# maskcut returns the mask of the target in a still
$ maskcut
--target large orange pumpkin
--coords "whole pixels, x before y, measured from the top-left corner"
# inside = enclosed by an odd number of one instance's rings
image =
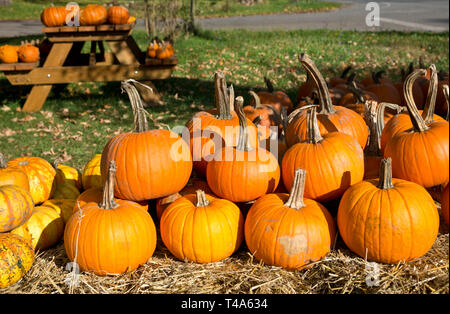
[[[361,147],[354,138],[344,133],[338,132],[331,132],[321,135],[317,120],[316,107],[313,105],[307,109],[307,117],[306,122],[308,126],[306,133],[307,135],[306,140],[291,146],[284,155],[281,166],[284,185],[288,190],[292,189],[296,169],[303,169],[307,171],[308,175],[305,186],[305,197],[311,199],[321,202],[329,201],[340,197],[348,187],[363,180],[364,172],[364,160],[363,151]]]
[[[449,123],[446,121],[433,121],[426,123],[414,104],[411,93],[407,92],[415,78],[426,73],[426,70],[416,70],[407,79],[405,85],[405,92],[408,111],[412,125],[412,129],[404,130],[393,136],[387,143],[384,152],[384,157],[388,157],[392,158],[393,170],[394,177],[414,182],[427,188],[449,183]]]
[[[64,234],[64,244],[67,255],[70,260],[77,263],[82,271],[93,272],[98,275],[119,274],[134,270],[139,266],[147,262],[155,250],[157,238],[156,229],[152,219],[148,213],[142,210],[140,205],[131,201],[114,199],[114,187],[116,168],[114,160],[109,163],[108,175],[105,184],[102,203],[87,203],[74,213],[67,223]]]
[[[29,182],[30,190],[33,200],[33,202],[37,205],[52,197],[55,189],[54,180],[56,174],[55,170],[50,163],[43,159],[39,157],[18,157],[8,162],[8,166],[18,167],[24,171],[27,174]]]
[[[303,66],[315,82],[318,90],[320,107],[318,114],[318,119],[320,131],[323,135],[327,132],[333,132],[338,131],[349,135],[355,138],[363,149],[366,144],[369,132],[363,118],[353,110],[339,106],[333,106],[327,85],[323,77],[311,59],[306,54],[302,54],[299,59]],[[293,111],[289,116],[289,123],[286,132],[287,143],[291,146],[298,142],[303,141],[306,137],[306,112],[300,108]]]
[[[199,263],[207,263],[219,261],[228,257],[238,249],[243,239],[244,218],[238,206],[230,201],[206,195],[203,191],[199,190],[194,194],[189,194],[182,197],[170,204],[161,217],[160,224],[161,238],[164,244],[175,257],[184,261],[191,261]]]
[[[107,10],[104,6],[96,4],[89,4],[81,10],[80,17],[80,23],[82,26],[95,25],[100,25],[106,23],[106,22],[108,18]]]
[[[0,63],[17,63],[18,61],[18,57],[17,50],[14,46],[6,45],[2,45],[4,46],[0,46]]]
[[[380,169],[379,179],[367,180],[350,187],[344,194],[340,202],[337,215],[337,221],[340,234],[349,249],[362,257],[372,261],[387,263],[395,263],[403,261],[408,261],[423,255],[430,249],[436,239],[439,228],[439,215],[434,201],[424,188],[412,182],[399,179],[392,179],[391,163],[390,159],[383,159]]]
[[[243,99],[240,95],[236,100],[235,106],[237,111],[241,132],[240,131],[238,145],[234,147],[224,147],[215,153],[213,160],[208,162],[206,174],[208,184],[211,189],[216,195],[234,202],[246,202],[254,200],[263,195],[275,191],[280,179],[280,171],[277,158],[271,152],[259,147],[256,148],[249,145],[247,119],[243,112]]]
[[[43,10],[40,17],[41,18],[41,22],[46,26],[51,27],[64,26],[66,22],[66,16],[68,12],[65,7],[61,6],[53,6],[55,7],[50,7]]]
[[[112,6],[107,9],[108,22],[112,24],[119,25],[128,23],[128,21],[130,17],[129,11],[125,7],[119,6]]]
[[[333,244],[336,233],[334,220],[325,207],[313,200],[303,197],[305,183],[306,171],[297,168],[295,172],[295,178],[290,195],[282,193],[276,194],[267,194],[258,199],[251,207],[246,217],[245,226],[245,238],[248,248],[257,260],[261,260],[266,264],[295,270],[307,267],[310,263],[320,260],[329,252]]]
[[[30,193],[26,190],[18,186],[10,185],[0,186],[0,233],[9,231],[25,223],[29,218],[34,208],[34,204]]]
[[[29,191],[29,184],[28,177],[25,172],[21,169],[17,167],[9,167],[4,156],[1,152],[0,154],[0,186],[7,185],[15,185],[20,187],[28,191]]]
[[[36,62],[41,59],[40,58],[40,53],[39,48],[35,46],[30,44],[25,44],[27,45],[22,45],[18,50],[18,57],[21,62],[29,63]]]
[[[34,261],[34,252],[29,243],[20,236],[8,233],[0,233],[0,289],[6,288],[20,280],[30,269]]]
[[[101,172],[104,179],[106,176],[110,161],[114,160],[118,168],[115,180],[115,196],[122,199],[137,201],[142,201],[166,196],[180,191],[188,182],[192,169],[192,157],[187,143],[173,131],[157,129],[148,131],[147,120],[140,96],[132,80],[122,81],[122,88],[128,92],[135,118],[135,131],[120,134],[112,138],[106,145],[102,153],[101,166]]]

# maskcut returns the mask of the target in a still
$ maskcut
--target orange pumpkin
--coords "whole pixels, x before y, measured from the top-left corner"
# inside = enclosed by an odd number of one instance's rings
[[[36,62],[41,59],[40,58],[40,53],[39,48],[30,44],[25,44],[27,45],[22,45],[18,50],[18,57],[21,62],[29,63]]]
[[[114,195],[119,198],[128,200],[141,201],[163,197],[180,191],[188,182],[192,169],[192,157],[187,143],[177,134],[171,131],[159,129],[148,130],[147,120],[140,96],[132,80],[122,81],[122,88],[128,92],[135,117],[134,131],[120,134],[111,139],[104,148],[101,161],[101,172],[104,179],[106,176],[110,161],[114,160],[118,167],[116,178]]]
[[[28,177],[25,172],[21,169],[17,167],[9,167],[4,156],[1,152],[0,154],[0,186],[7,185],[15,185],[20,187],[28,191],[29,191],[29,184]]]
[[[253,147],[249,145],[247,120],[243,112],[243,99],[240,95],[236,100],[235,106],[237,110],[237,114],[241,131],[239,135],[238,145],[234,147],[224,147],[217,151],[212,161],[208,161],[206,175],[208,184],[212,191],[218,196],[234,202],[246,202],[254,200],[263,195],[275,191],[280,179],[280,171],[277,158],[267,150],[259,147]]]
[[[296,270],[308,267],[310,263],[320,260],[329,252],[334,242],[336,231],[334,220],[324,206],[313,200],[302,197],[305,184],[306,171],[297,168],[295,172],[295,179],[290,194],[281,193],[277,194],[267,194],[258,199],[251,207],[246,217],[245,226],[245,239],[249,250],[257,260],[262,260],[265,264],[282,267],[286,269]]]
[[[202,190],[198,190],[195,194],[188,194],[178,199],[168,206],[161,217],[160,224],[161,238],[164,244],[175,257],[184,261],[192,261],[198,263],[208,263],[222,260],[233,254],[239,247],[243,239],[244,218],[238,206],[227,200],[218,198],[205,194]]]
[[[392,169],[390,159],[383,159],[380,168],[379,179],[374,179],[361,182],[349,188],[344,194],[340,202],[337,215],[337,222],[340,235],[349,249],[363,258],[373,261],[385,263],[397,263],[403,261],[408,261],[423,255],[431,248],[436,239],[439,228],[439,215],[434,201],[424,188],[412,182],[399,179],[392,179]]]
[[[130,16],[129,11],[125,7],[119,6],[112,6],[107,9],[108,22],[115,25],[119,25],[128,23]]]
[[[364,158],[362,149],[355,139],[345,133],[337,132],[331,132],[321,135],[317,120],[316,108],[314,105],[307,109],[307,115],[306,124],[308,125],[306,140],[291,146],[284,155],[281,166],[282,172],[282,176],[285,187],[290,190],[293,186],[296,169],[303,169],[307,171],[308,175],[305,187],[305,197],[311,199],[321,202],[329,201],[340,197],[348,187],[363,180],[364,172]]]
[[[69,259],[77,263],[82,271],[93,272],[98,275],[119,274],[134,270],[139,266],[147,262],[155,250],[157,238],[156,229],[152,219],[137,203],[125,200],[114,199],[114,187],[116,168],[114,160],[109,163],[108,174],[105,184],[103,200],[100,204],[94,203],[88,203],[81,207],[81,210],[75,212],[68,221],[64,233],[64,246]]]
[[[365,90],[374,94],[375,94],[380,102],[385,102],[399,105],[402,103],[401,94],[397,90],[391,80],[381,80],[379,73],[383,72],[379,72],[373,75],[373,83],[366,85]]]
[[[282,91],[275,91],[272,82],[267,77],[263,77],[266,84],[268,91],[261,91],[257,93],[260,103],[263,104],[272,106],[277,112],[281,112],[281,107],[285,107],[289,114],[293,110],[293,106],[292,102],[287,94]],[[250,105],[254,106],[254,99],[250,99]]]
[[[55,190],[54,179],[56,174],[55,170],[50,163],[43,159],[39,157],[18,157],[8,162],[8,166],[17,167],[23,170],[27,175],[29,181],[30,191],[33,201],[36,205],[40,204],[45,201],[52,197]]]
[[[40,17],[43,24],[48,27],[53,27],[64,26],[66,22],[66,16],[68,12],[65,7],[61,6],[53,6],[55,7],[50,7],[43,10]]]
[[[156,51],[158,50],[159,46],[159,44],[157,40],[155,39],[151,42],[150,42],[147,48],[147,55],[151,58],[156,58]]]
[[[21,225],[29,219],[34,208],[34,204],[30,193],[26,190],[18,186],[10,185],[0,186],[0,233],[9,231]]]
[[[161,42],[156,50],[155,55],[156,53],[156,58],[161,59],[167,59],[173,56],[174,54],[174,49],[172,44],[168,42]]]
[[[105,24],[107,22],[108,16],[107,10],[104,6],[96,4],[88,4],[86,7],[81,10],[80,15],[80,25],[83,26],[88,26]]]
[[[53,166],[55,169],[56,173],[55,177],[55,181],[57,185],[67,184],[75,186],[78,190],[82,190],[82,177],[81,172],[77,169],[67,165],[60,164],[58,160],[53,161]]]
[[[318,116],[319,127],[322,135],[328,132],[333,132],[338,131],[347,134],[356,139],[362,148],[365,147],[369,133],[368,128],[361,116],[352,110],[341,106],[333,106],[327,86],[324,79],[312,60],[306,54],[302,54],[299,58],[303,66],[309,73],[312,78],[315,82],[319,95],[320,108]],[[300,108],[293,111],[288,117],[289,123],[286,131],[286,135],[288,146],[291,146],[305,139],[307,127],[306,122],[306,112]]]
[[[18,61],[18,57],[17,50],[18,49],[13,46],[7,45],[2,45],[4,46],[0,46],[0,62],[3,63],[17,63]]]

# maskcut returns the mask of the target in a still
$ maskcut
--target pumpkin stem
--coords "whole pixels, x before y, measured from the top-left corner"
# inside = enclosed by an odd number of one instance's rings
[[[385,72],[386,71],[382,70],[377,72],[372,72],[372,78],[375,84],[377,84],[377,85],[381,84],[381,81],[380,80],[382,76]]]
[[[228,88],[229,94],[229,101],[230,105],[229,108],[230,114],[231,116],[231,112],[234,111],[235,94],[233,85],[230,85],[229,90]]]
[[[302,53],[299,58],[299,59],[306,71],[310,74],[316,85],[318,90],[319,98],[320,109],[319,114],[331,114],[336,112],[333,106],[328,87],[322,75],[314,63],[306,53]]]
[[[238,96],[235,101],[235,105],[236,111],[239,121],[239,129],[240,127],[239,133],[238,144],[236,147],[237,150],[246,151],[250,151],[251,149],[248,142],[248,125],[246,117],[243,111],[243,106],[244,100],[242,96]]]
[[[7,168],[7,164],[5,156],[1,153],[0,154],[0,169],[4,169]]]
[[[104,209],[113,209],[117,207],[118,207],[118,205],[114,200],[114,185],[116,170],[117,170],[115,161],[111,159],[109,166],[107,176],[103,190],[103,196],[102,201],[99,205],[99,208]]]
[[[369,134],[369,142],[364,151],[365,154],[369,156],[381,156],[380,141],[380,135],[378,126],[379,120],[377,115],[379,114],[377,108],[378,110],[379,104],[375,101],[367,101],[364,103],[365,109],[364,114],[364,118],[369,128],[370,133]]]
[[[281,108],[281,118],[282,132],[280,136],[280,140],[284,142],[286,142],[286,132],[288,125],[288,123],[287,108],[283,106]]]
[[[429,123],[433,121],[433,117],[435,109],[436,100],[438,87],[438,77],[436,68],[434,64],[432,64],[429,68],[431,72],[431,76],[430,78],[428,92],[426,101],[422,114],[422,116],[426,123]]]
[[[264,80],[266,84],[268,91],[268,92],[272,93],[274,92],[274,88],[272,82],[266,77],[264,77]]]
[[[352,68],[352,66],[347,66],[343,71],[340,76],[340,78],[345,79]]]
[[[147,119],[143,105],[142,100],[136,88],[133,83],[140,83],[143,87],[147,88],[152,92],[153,92],[152,88],[144,84],[138,82],[132,79],[126,80],[121,82],[122,90],[125,90],[128,94],[133,111],[134,121],[134,132],[139,133],[144,132],[148,130],[148,124]]]
[[[202,190],[198,190],[196,191],[197,197],[197,202],[196,207],[205,207],[209,205],[210,203],[206,197],[205,192]]]
[[[316,108],[317,106],[313,105],[308,108],[307,109],[307,135],[306,133],[307,142],[315,144],[320,142],[324,139],[321,135],[317,119]]]
[[[365,104],[365,99],[362,90],[357,86],[355,81],[351,81],[348,85],[349,90],[352,92],[357,103]]]
[[[417,69],[406,78],[403,88],[403,90],[405,97],[406,103],[413,127],[416,132],[423,132],[429,129],[425,121],[420,114],[415,104],[412,91],[413,85],[415,81],[418,77],[426,74],[426,70],[422,69]]]
[[[304,192],[306,176],[306,170],[302,169],[296,169],[294,179],[293,185],[291,189],[289,197],[287,201],[284,205],[288,207],[293,209],[298,210],[304,207],[305,207],[304,200]]]
[[[449,121],[450,106],[449,97],[449,86],[447,85],[443,85],[443,92],[446,100],[447,106],[447,111],[446,120]]]
[[[377,124],[378,134],[381,135],[384,128],[384,119],[385,109],[388,108],[392,110],[397,114],[399,114],[403,111],[405,107],[400,106],[400,105],[383,102],[378,104],[377,109],[377,114],[376,112],[377,118]]]
[[[392,180],[392,160],[389,156],[389,158],[385,158],[381,160],[379,177],[379,181],[377,187],[384,190],[390,189],[394,187]]]
[[[216,119],[223,120],[231,120],[232,118],[230,106],[230,102],[229,93],[228,89],[226,85],[225,77],[223,72],[215,72],[214,76],[215,88],[215,98],[216,106],[218,110],[219,114]],[[234,88],[233,91],[234,94]]]
[[[261,104],[259,96],[252,90],[250,90],[249,93],[253,98],[255,103],[255,108],[259,109],[260,108],[262,107]]]

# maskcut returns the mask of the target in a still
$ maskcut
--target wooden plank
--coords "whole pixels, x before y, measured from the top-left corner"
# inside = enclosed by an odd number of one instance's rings
[[[40,110],[49,94],[52,87],[52,85],[43,85],[41,86],[33,86],[22,109],[23,112],[36,112]]]
[[[166,59],[162,59],[152,58],[146,57],[145,62],[146,65],[162,65],[160,64],[169,65],[174,65],[178,64],[178,59],[175,55],[171,57]]]
[[[56,33],[60,32],[60,27],[44,27],[42,30],[43,33]]]
[[[114,25],[114,29],[117,31],[131,30],[132,28],[132,24],[122,24],[120,25]]]
[[[48,56],[43,66],[43,67],[62,66],[64,63],[69,53],[73,46],[73,43],[55,43],[52,47]]]
[[[95,41],[91,42],[90,54],[89,61],[89,66],[94,66],[96,62],[96,47],[97,43],[98,42]]]
[[[78,32],[78,27],[74,26],[64,26],[66,27],[61,27],[59,31],[60,32],[64,33],[73,32]]]
[[[78,28],[78,32],[95,32],[96,30],[96,26],[79,26]]]
[[[135,55],[128,45],[127,41],[125,40],[123,41],[106,41],[111,50],[115,55],[121,64],[127,64],[125,65],[141,63],[140,62],[139,58],[135,56]]]
[[[139,46],[138,45],[132,36],[129,36],[126,41],[126,43],[131,51],[134,55],[138,61],[139,63],[143,64],[145,63],[145,59],[146,53],[140,50]]]
[[[36,68],[27,74],[13,73],[7,75],[8,80],[14,85],[45,85],[78,82],[98,82],[119,81],[130,78],[138,80],[146,80],[165,79],[170,77],[175,67],[170,65],[156,66],[151,67],[137,64],[129,65],[108,65],[102,66],[98,65],[92,67],[88,66],[56,67]]]
[[[17,63],[3,63],[1,64],[0,65],[0,71],[14,71],[15,69],[15,67]]]
[[[32,63],[18,63],[16,64],[15,69],[17,71],[28,71],[33,69],[39,66],[39,61]]]
[[[69,42],[92,41],[125,41],[129,35],[129,32],[79,32],[77,33],[59,33],[47,34],[49,41],[54,43],[61,42]]]

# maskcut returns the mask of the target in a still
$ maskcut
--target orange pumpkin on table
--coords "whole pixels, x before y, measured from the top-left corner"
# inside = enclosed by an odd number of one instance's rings
[[[65,7],[61,6],[53,6],[55,7],[50,7],[43,10],[41,14],[41,21],[45,26],[50,27],[64,26],[66,22],[66,17],[69,11],[67,11]]]
[[[26,44],[19,47],[18,52],[18,57],[21,62],[29,63],[36,62],[41,59],[40,58],[40,53],[39,48],[35,46],[30,44]]]
[[[3,63],[16,63],[18,62],[18,58],[17,47],[9,45],[2,45],[4,46],[0,46],[0,62]]]
[[[128,23],[130,16],[129,11],[125,7],[119,6],[110,6],[107,11],[108,21],[110,24],[119,25]]]
[[[106,23],[108,18],[108,15],[107,10],[104,6],[96,4],[89,4],[81,10],[80,17],[80,22],[81,26],[88,26],[101,25]]]

